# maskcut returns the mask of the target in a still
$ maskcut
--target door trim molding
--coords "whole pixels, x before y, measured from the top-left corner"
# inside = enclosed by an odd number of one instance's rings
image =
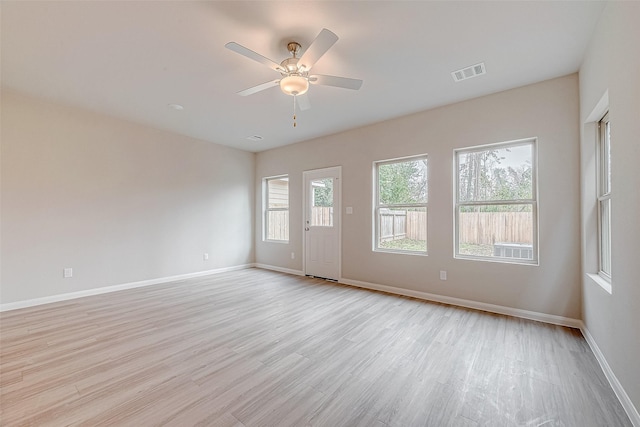
[[[338,237],[337,242],[338,252],[337,256],[338,262],[338,275],[336,280],[339,280],[342,275],[342,165],[315,169],[303,171],[302,184],[302,225],[302,271],[303,275],[306,275],[306,234],[305,227],[307,204],[307,190],[306,185],[307,177],[310,175],[323,172],[337,175],[337,185],[339,189],[338,208],[334,211],[334,215],[337,213],[339,217],[338,224]]]

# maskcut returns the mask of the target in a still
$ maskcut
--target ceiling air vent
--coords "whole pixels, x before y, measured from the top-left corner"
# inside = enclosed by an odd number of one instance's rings
[[[451,74],[455,82],[457,82],[478,76],[486,73],[485,65],[484,63],[481,63],[471,66],[452,72]]]
[[[259,135],[251,135],[253,136],[248,136],[246,139],[250,140],[255,142],[260,141],[264,138],[263,137]]]

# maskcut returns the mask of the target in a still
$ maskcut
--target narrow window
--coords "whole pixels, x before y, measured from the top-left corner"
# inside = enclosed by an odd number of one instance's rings
[[[374,167],[375,173],[375,210],[374,217],[375,229],[374,250],[390,252],[427,254],[427,203],[428,199],[427,170],[427,155],[406,158],[376,162]]]
[[[599,240],[599,275],[609,282],[611,281],[611,158],[610,127],[609,114],[607,113],[599,122],[599,144],[598,157],[599,163],[598,171],[599,175],[598,184],[598,218]]]
[[[289,238],[289,179],[287,175],[277,177],[267,178],[264,180],[265,196],[265,207],[264,228],[263,232],[264,240],[288,242]]]
[[[536,144],[535,138],[517,141],[468,148],[455,151],[456,196],[455,209],[455,257],[461,258],[537,264],[538,257],[537,236]]]

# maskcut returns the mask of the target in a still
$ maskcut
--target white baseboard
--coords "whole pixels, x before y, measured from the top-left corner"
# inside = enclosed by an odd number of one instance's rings
[[[253,267],[269,270],[300,276],[304,276],[304,272],[300,270],[296,270],[280,267],[264,264],[259,263],[255,263]]]
[[[514,308],[462,299],[406,289],[349,279],[341,278],[338,282],[348,285],[400,295],[431,301],[474,309],[537,321],[574,328],[579,328],[582,322],[576,319],[553,315]]]
[[[170,282],[221,273],[249,268],[253,267],[254,264],[241,265],[185,274],[147,280],[103,287],[68,293],[55,295],[39,298],[14,302],[10,303],[0,304],[0,312],[13,310],[45,304],[112,292],[129,289],[160,284]]]
[[[581,320],[581,331],[585,339],[589,345],[604,373],[606,377],[633,425],[636,427],[640,427],[640,415],[638,411],[624,389],[609,365],[600,349],[584,323]]]

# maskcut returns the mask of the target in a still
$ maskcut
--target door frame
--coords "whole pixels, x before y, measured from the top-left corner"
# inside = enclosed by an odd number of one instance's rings
[[[337,176],[336,182],[334,188],[337,186],[339,190],[338,193],[339,197],[336,199],[334,193],[334,221],[338,215],[337,240],[337,244],[338,276],[337,281],[339,282],[342,278],[342,190],[342,165],[316,169],[303,171],[303,179],[302,188],[303,194],[302,201],[302,233],[303,237],[302,242],[302,268],[303,275],[307,276],[306,265],[306,253],[307,233],[305,229],[306,225],[308,202],[308,191],[306,183],[309,175],[323,172]]]

